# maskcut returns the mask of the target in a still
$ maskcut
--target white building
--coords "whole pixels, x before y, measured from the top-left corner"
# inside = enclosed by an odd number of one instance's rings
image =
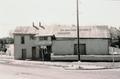
[[[50,27],[52,28],[46,28],[45,30],[41,28],[40,30],[36,30],[35,28],[31,27],[17,27],[14,33],[14,42],[15,54],[14,52],[15,59],[32,59],[49,60],[57,60],[57,57],[60,61],[60,56],[68,56],[67,60],[77,60],[77,37],[76,26],[72,25],[74,26],[56,25],[54,25]],[[84,55],[109,55],[109,43],[110,35],[109,30],[107,26],[80,26],[80,52],[81,56]],[[75,58],[72,58],[73,57]]]

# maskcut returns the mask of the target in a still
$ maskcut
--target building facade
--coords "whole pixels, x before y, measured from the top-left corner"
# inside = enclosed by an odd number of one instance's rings
[[[47,27],[44,31],[43,29],[37,30],[35,28],[31,27],[24,27],[16,28],[16,29],[14,33],[14,49],[15,53],[14,54],[15,59],[31,59],[48,60],[57,60],[57,57],[59,60],[59,56],[68,56],[70,57],[68,59],[72,60],[72,59],[70,56],[74,56],[75,57],[73,60],[76,59],[77,59],[77,53],[78,55],[77,48],[77,37],[76,26],[68,26],[54,25],[51,30],[48,28]],[[80,29],[80,54],[83,55],[109,55],[109,41],[110,37],[109,30],[107,26],[81,26]]]

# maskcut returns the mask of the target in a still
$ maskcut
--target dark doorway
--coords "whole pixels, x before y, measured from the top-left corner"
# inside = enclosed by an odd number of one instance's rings
[[[36,47],[32,47],[32,58],[33,60],[36,59]]]
[[[39,59],[43,61],[44,61],[44,55],[45,49],[40,47],[39,50]]]
[[[80,46],[79,48],[80,50],[80,55],[86,55],[86,46],[87,45],[83,44],[78,45]],[[78,46],[76,43],[74,46],[74,54],[77,55],[78,53],[78,49],[77,51],[78,47]]]
[[[39,49],[39,54],[40,60],[45,61],[50,61],[51,59],[51,53],[52,51],[51,46],[44,46],[44,48],[41,46]]]
[[[22,59],[25,60],[26,58],[26,49],[22,49]]]
[[[47,50],[46,59],[48,61],[52,60],[51,59],[52,47],[51,46],[47,46]]]

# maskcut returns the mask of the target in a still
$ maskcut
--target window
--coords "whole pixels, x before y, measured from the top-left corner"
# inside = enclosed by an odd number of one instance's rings
[[[24,36],[21,36],[21,44],[24,44],[25,43],[25,39]]]
[[[30,35],[30,40],[35,40],[35,39],[34,35]]]
[[[39,40],[47,40],[49,38],[45,37],[39,37]]]

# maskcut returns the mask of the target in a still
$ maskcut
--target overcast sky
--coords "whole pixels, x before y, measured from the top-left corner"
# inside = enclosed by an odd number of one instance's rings
[[[33,21],[36,23],[34,24],[38,24],[39,21],[41,21],[43,25],[58,24],[76,24],[76,0],[0,0],[0,37],[3,37],[8,36],[9,31],[14,29],[17,26],[31,26]],[[120,26],[120,1],[118,0],[79,0],[80,19],[80,25],[103,25],[116,26],[116,27]]]

